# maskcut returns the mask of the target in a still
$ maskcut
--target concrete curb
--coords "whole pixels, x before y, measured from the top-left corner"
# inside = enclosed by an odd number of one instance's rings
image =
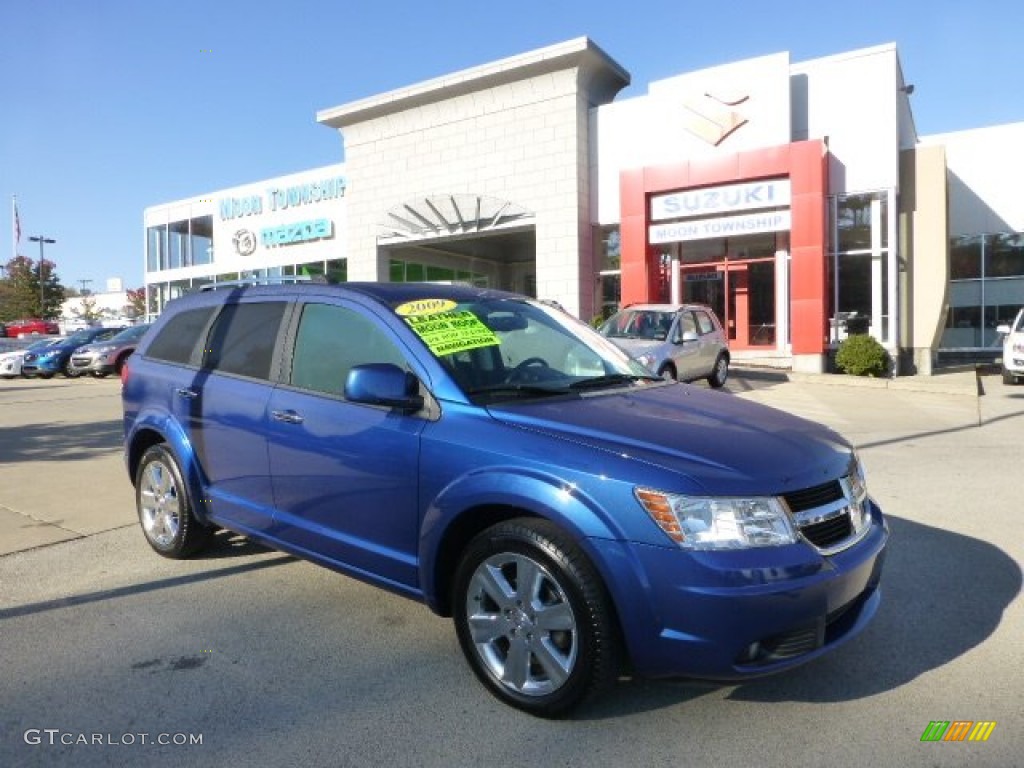
[[[733,364],[731,368],[732,374],[739,378],[807,383],[816,385],[869,388],[976,397],[981,393],[978,371],[974,368],[941,373],[930,376],[917,375],[893,378],[880,378],[862,377],[828,373],[818,374],[796,372],[785,370]]]

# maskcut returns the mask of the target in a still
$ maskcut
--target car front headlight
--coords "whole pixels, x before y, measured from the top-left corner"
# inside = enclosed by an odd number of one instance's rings
[[[645,353],[640,355],[636,357],[636,360],[642,365],[648,368],[652,366],[655,360],[654,355]]]
[[[652,519],[670,539],[684,549],[705,550],[736,549],[793,544],[797,539],[793,526],[780,500],[774,497],[703,497],[668,493],[646,488],[636,488],[634,494]]]
[[[115,349],[115,345],[102,345],[104,346],[95,347],[91,348],[91,352],[98,354],[104,354],[109,352]],[[84,348],[78,350],[78,353],[85,353],[89,351]]]

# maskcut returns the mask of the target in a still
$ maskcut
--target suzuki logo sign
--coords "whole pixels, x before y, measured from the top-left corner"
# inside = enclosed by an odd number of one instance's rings
[[[748,94],[706,93],[683,100],[684,114],[684,128],[698,138],[713,146],[718,146],[731,134],[749,121],[740,111],[733,108],[745,103],[749,98]]]

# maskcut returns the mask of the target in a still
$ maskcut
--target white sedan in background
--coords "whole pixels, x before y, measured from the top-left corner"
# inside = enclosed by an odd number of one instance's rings
[[[65,337],[59,336],[55,337],[46,337],[18,350],[0,353],[0,378],[11,380],[22,375],[22,366],[25,354],[30,351],[38,351],[58,342],[63,341]]]

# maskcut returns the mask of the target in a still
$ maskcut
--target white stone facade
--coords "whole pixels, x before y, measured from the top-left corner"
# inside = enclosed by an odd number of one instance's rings
[[[350,280],[387,280],[387,262],[392,250],[377,248],[384,214],[395,206],[434,195],[480,195],[504,200],[527,211],[516,226],[535,231],[535,257],[518,264],[497,287],[525,292],[527,280],[534,279],[537,297],[559,300],[571,313],[588,318],[593,312],[593,247],[589,211],[589,108],[611,99],[628,81],[628,75],[587,40],[581,39],[320,113],[319,122],[338,128],[343,135],[350,190],[347,241]]]

